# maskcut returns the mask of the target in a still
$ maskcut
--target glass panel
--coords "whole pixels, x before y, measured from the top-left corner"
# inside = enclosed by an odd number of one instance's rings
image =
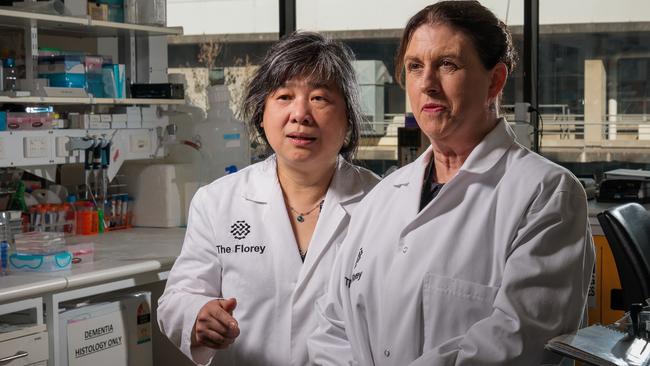
[[[356,157],[380,175],[397,162],[397,128],[403,126],[407,109],[405,91],[394,81],[394,61],[403,27],[411,16],[431,2],[424,1],[401,2],[381,1],[381,10],[372,16],[358,16],[366,13],[371,0],[352,2],[345,0],[297,1],[296,21],[299,29],[320,32],[346,43],[353,51],[358,61],[357,71],[365,114],[369,122],[362,130],[361,144]],[[205,109],[207,105],[204,88],[211,84],[229,83],[228,70],[256,65],[277,37],[278,17],[277,3],[255,0],[239,5],[255,16],[250,18],[246,12],[228,8],[227,2],[169,0],[169,25],[183,25],[186,35],[179,37],[170,37],[169,56],[170,73],[181,74],[178,78],[188,82],[187,92],[191,104]],[[483,0],[483,4],[510,26],[516,47],[521,59],[523,50],[523,0]],[[503,93],[502,104],[506,113],[512,113],[515,101],[523,101],[523,68],[520,64],[511,76]],[[202,53],[202,45],[210,42],[215,42],[220,46],[219,51],[209,65],[198,56]],[[205,20],[206,14],[211,18],[209,22]]]
[[[541,154],[568,167],[578,174],[595,174],[599,177],[605,171],[618,167],[647,168],[650,149],[650,9],[650,3],[644,0],[624,0],[616,2],[601,0],[589,2],[589,6],[581,6],[553,0],[540,2],[539,89],[539,102],[543,120],[541,134]],[[565,9],[558,15],[557,9]]]

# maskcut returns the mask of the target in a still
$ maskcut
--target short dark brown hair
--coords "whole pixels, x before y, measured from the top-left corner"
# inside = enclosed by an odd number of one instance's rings
[[[489,70],[500,62],[504,63],[508,69],[508,73],[512,73],[516,65],[517,55],[513,45],[511,34],[506,25],[500,20],[492,12],[477,1],[471,0],[448,0],[427,6],[414,15],[408,22],[403,32],[395,62],[395,77],[399,84],[403,86],[404,58],[406,50],[414,32],[422,25],[444,24],[461,31],[470,38],[484,67]]]

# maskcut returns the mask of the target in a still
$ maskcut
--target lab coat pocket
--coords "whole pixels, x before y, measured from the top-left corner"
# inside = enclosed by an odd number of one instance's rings
[[[433,348],[452,338],[464,335],[473,324],[489,316],[493,310],[493,304],[499,288],[463,280],[440,276],[432,273],[426,273],[423,282],[423,292],[424,350]]]

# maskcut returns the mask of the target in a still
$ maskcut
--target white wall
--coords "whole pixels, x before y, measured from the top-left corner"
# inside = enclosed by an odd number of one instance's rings
[[[279,25],[279,4],[277,0],[167,0],[167,20],[168,26],[183,26],[185,35],[216,34],[259,33],[269,33],[278,32]]]
[[[183,26],[185,35],[202,34],[273,33],[278,31],[279,4],[278,0],[167,0],[168,8],[168,26]],[[382,29],[402,29],[409,17],[433,1],[429,0],[297,0],[297,28],[306,30],[327,31]],[[596,23],[607,22],[650,21],[650,0],[540,0],[540,24]],[[521,25],[523,21],[523,0],[485,0],[481,2],[493,11],[510,25]]]

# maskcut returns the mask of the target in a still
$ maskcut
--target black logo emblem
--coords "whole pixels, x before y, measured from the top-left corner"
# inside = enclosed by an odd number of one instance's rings
[[[235,239],[240,240],[245,238],[250,232],[250,225],[248,224],[243,220],[238,220],[233,225],[232,223],[230,232],[233,236]]]
[[[363,248],[360,248],[360,249],[357,256],[354,264],[353,269],[355,269],[361,258],[363,254]]]

